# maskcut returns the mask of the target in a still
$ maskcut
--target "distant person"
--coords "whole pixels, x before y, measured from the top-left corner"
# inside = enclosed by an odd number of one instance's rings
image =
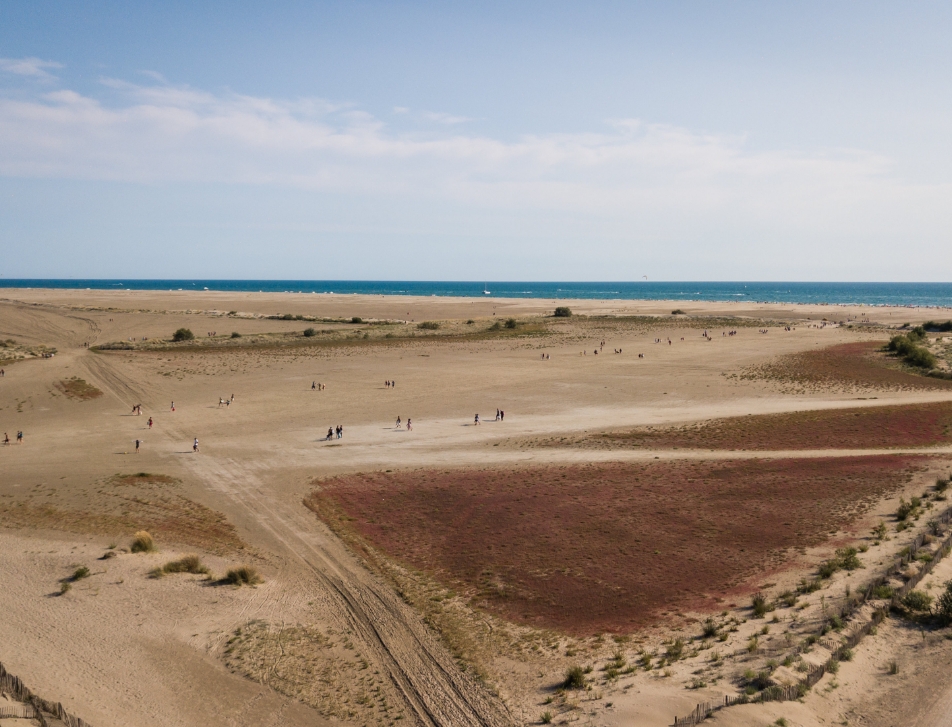
[[[4,436],[3,444],[7,446],[10,442],[10,440],[8,435],[5,431]]]
[[[4,369],[0,369],[0,377],[4,377],[5,375],[5,371]]]
[[[312,381],[312,385],[311,389],[314,390],[316,390],[317,386],[316,387],[316,382]]]
[[[500,411],[497,407],[495,421],[499,421],[500,419]]]
[[[172,400],[171,405],[171,412],[175,412],[174,400],[173,402]]]
[[[480,423],[480,419],[478,413],[476,413],[474,419],[474,425],[479,425]]]
[[[233,393],[230,398],[230,401],[234,402],[233,401],[235,400],[235,396]]]
[[[406,424],[407,425],[406,427],[407,431],[411,431],[412,429],[411,423],[411,419],[408,417]]]
[[[137,454],[139,453],[140,445],[140,440],[136,438],[135,443],[135,453]]]
[[[337,429],[337,437],[338,439],[342,439],[343,433],[343,426],[338,424]]]
[[[152,429],[153,425],[153,420],[151,416],[150,417],[148,421],[148,425],[149,429]]]
[[[193,443],[193,452],[198,453],[199,451],[199,441],[197,437],[195,437]]]
[[[400,429],[401,427],[401,418],[399,415],[396,419],[396,421],[395,428]]]
[[[224,399],[220,397],[219,399],[218,408],[222,408],[220,407],[224,405]]]
[[[17,432],[16,441],[17,444],[22,444],[23,440],[23,434],[22,430]]]
[[[331,440],[334,436],[334,432],[333,428],[329,428],[326,436],[326,440]]]
[[[500,421],[504,421],[504,411],[502,410],[500,410]]]

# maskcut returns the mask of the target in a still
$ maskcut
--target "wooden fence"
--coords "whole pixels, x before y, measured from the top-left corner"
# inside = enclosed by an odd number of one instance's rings
[[[0,693],[6,693],[23,704],[0,708],[0,718],[18,717],[38,720],[43,727],[48,727],[47,716],[55,717],[68,727],[91,727],[87,722],[68,713],[61,703],[50,702],[32,693],[19,678],[8,672],[0,662]],[[7,711],[17,711],[17,714],[7,714]]]
[[[818,637],[816,641],[831,652],[830,658],[823,664],[811,666],[802,679],[796,684],[788,686],[770,686],[751,698],[745,694],[730,697],[725,695],[724,702],[714,701],[698,704],[695,710],[685,717],[675,717],[673,727],[692,727],[712,716],[715,711],[738,704],[757,702],[794,700],[801,697],[824,676],[832,661],[840,661],[845,652],[857,646],[863,638],[886,617],[890,609],[899,606],[902,598],[915,588],[921,580],[933,570],[939,561],[952,547],[952,530],[950,530],[930,560],[924,563],[921,568],[904,582],[902,586],[894,590],[889,604],[877,607],[873,612],[870,620],[841,640]],[[876,589],[895,576],[903,577],[903,569],[914,560],[925,542],[925,534],[919,534],[892,565],[879,577],[868,583],[863,591],[849,598],[838,614],[845,620],[852,616],[859,607],[872,598]],[[935,519],[939,527],[948,528],[952,519],[952,506]],[[799,645],[794,649],[795,653],[801,653],[810,646]]]

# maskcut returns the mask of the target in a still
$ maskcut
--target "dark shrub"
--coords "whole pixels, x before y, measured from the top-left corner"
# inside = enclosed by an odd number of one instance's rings
[[[508,318],[505,322],[505,327],[508,329],[515,329],[517,326],[517,322],[515,318]]]
[[[929,611],[932,605],[933,597],[922,591],[912,590],[902,598],[902,603],[909,611],[920,612]]]
[[[232,339],[236,339],[241,337],[241,334],[238,332],[232,332],[230,336]]]
[[[438,330],[440,327],[440,323],[433,321],[425,321],[418,324],[417,328],[424,330]]]
[[[555,317],[572,317],[572,312],[570,308],[565,306],[560,306],[555,309],[554,314]]]
[[[355,316],[351,318],[351,323],[358,324],[359,324],[363,323],[363,319],[361,317]]]
[[[173,342],[179,342],[193,340],[194,336],[193,332],[189,329],[184,327],[177,329],[173,335]]]
[[[313,327],[309,327],[303,331],[303,335],[306,337],[311,337],[315,336],[317,332],[316,331]]]

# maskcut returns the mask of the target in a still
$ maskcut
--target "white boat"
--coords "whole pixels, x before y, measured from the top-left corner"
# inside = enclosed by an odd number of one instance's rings
[[[486,288],[488,287],[485,283],[483,293],[485,295],[491,295],[491,292]]]

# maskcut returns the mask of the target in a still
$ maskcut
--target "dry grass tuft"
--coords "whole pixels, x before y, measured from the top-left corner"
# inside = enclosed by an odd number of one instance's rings
[[[245,565],[233,569],[229,569],[222,581],[226,583],[240,586],[243,585],[248,585],[252,586],[263,582],[263,578],[258,573],[255,568]]]
[[[77,377],[72,378],[59,381],[55,384],[57,389],[64,393],[67,398],[83,401],[101,397],[104,393],[96,387]]]
[[[135,535],[130,546],[131,553],[146,552],[154,552],[156,548],[153,538],[147,531],[138,531]]]
[[[201,574],[208,575],[210,571],[208,567],[204,565],[198,555],[190,554],[179,559],[167,562],[162,568],[163,573],[180,573]]]

